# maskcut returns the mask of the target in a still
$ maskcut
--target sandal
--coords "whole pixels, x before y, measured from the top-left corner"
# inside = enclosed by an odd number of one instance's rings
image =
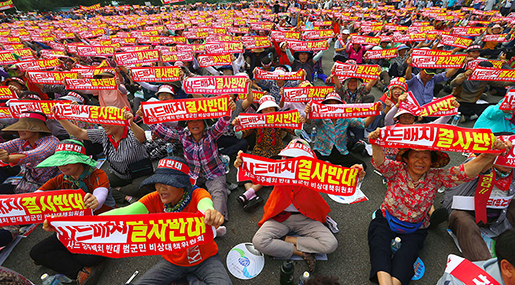
[[[311,273],[315,270],[316,266],[316,259],[314,255],[310,253],[303,253],[303,254],[302,258],[306,261],[309,269],[310,274]]]

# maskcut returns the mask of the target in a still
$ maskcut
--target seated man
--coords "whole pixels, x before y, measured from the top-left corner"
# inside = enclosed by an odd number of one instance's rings
[[[282,258],[289,258],[293,255],[301,256],[308,264],[309,271],[313,272],[317,263],[313,253],[331,253],[336,250],[338,243],[336,239],[329,229],[323,225],[330,210],[329,206],[324,200],[319,193],[306,187],[279,185],[275,186],[266,203],[262,220],[258,223],[261,228],[255,234],[252,241],[257,250],[265,254]],[[314,154],[305,141],[298,139],[292,141],[278,154],[284,158],[304,156],[315,158]],[[242,164],[242,160],[239,154],[234,164],[238,169]],[[299,236],[289,236],[289,232],[296,232]],[[361,171],[360,176],[364,177],[364,171]]]
[[[484,261],[472,263],[476,265],[481,269],[481,281],[484,281],[484,278],[488,278],[488,280],[493,281],[493,279],[501,284],[511,285],[515,284],[515,229],[510,229],[499,236],[495,246],[495,250],[497,257]],[[459,278],[454,276],[446,271],[436,285],[455,285],[470,284],[462,282]],[[495,284],[487,281],[480,283],[474,283],[477,284]]]
[[[480,179],[479,177],[471,181],[446,190],[443,206],[450,213],[449,220],[449,227],[457,237],[461,249],[464,257],[471,261],[477,261],[486,260],[491,258],[491,253],[481,235],[480,227],[487,228],[497,235],[498,235],[511,228],[515,225],[515,203],[510,202],[503,207],[487,207],[487,224],[476,225],[475,209],[463,206],[460,202],[465,197],[474,197]],[[513,178],[513,170],[514,169],[494,164],[492,168],[487,171],[495,171],[493,188],[489,198],[493,200],[512,197],[515,193],[515,186]]]

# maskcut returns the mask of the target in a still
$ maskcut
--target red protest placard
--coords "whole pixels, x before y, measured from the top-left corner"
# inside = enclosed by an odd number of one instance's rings
[[[468,80],[492,81],[506,81],[515,82],[515,70],[509,69],[503,69],[489,68],[477,67],[469,77]]]
[[[205,55],[200,55],[198,56],[198,60],[199,66],[205,68],[205,67],[214,66],[219,66],[230,65],[232,62],[231,55],[229,54],[219,55],[203,54]]]
[[[129,124],[128,120],[124,120],[123,113],[123,109],[115,107],[99,107],[101,106],[84,105],[60,104],[55,106],[54,111],[54,117],[58,120],[63,119],[72,120],[76,120],[84,122],[99,124],[116,125],[124,126],[128,126]]]
[[[500,106],[499,109],[502,110],[510,111],[515,109],[515,90],[509,90],[504,97],[503,101]]]
[[[368,50],[365,54],[365,59],[378,59],[393,58],[398,56],[396,47],[392,49],[374,50]]]
[[[302,38],[305,40],[324,39],[334,38],[334,34],[333,30],[308,30],[310,31],[304,31],[302,34]]]
[[[12,118],[12,116],[10,112],[9,107],[0,107],[0,119],[11,118]]]
[[[81,254],[92,254],[115,258],[121,258],[137,256],[158,255],[165,255],[185,250],[191,247],[207,243],[213,240],[216,232],[214,228],[205,224],[203,214],[199,212],[195,213],[168,213],[137,215],[105,216],[75,217],[49,217],[48,222],[56,229],[58,238],[72,253]]]
[[[265,95],[265,92],[263,91],[258,91],[252,90],[253,99],[253,103],[255,103],[259,104],[259,99],[260,101],[261,97]],[[240,93],[239,95],[238,93],[238,99],[241,100],[245,100],[247,98],[247,94]]]
[[[182,36],[170,36],[168,37],[161,37],[160,39],[160,43],[163,44],[185,44],[186,42],[186,38]]]
[[[65,79],[66,85],[66,89],[71,90],[116,90],[118,87],[116,83],[115,78],[108,78],[104,79]]]
[[[63,57],[66,57],[66,53],[64,51],[52,50],[41,50],[40,53],[41,57],[45,59],[51,59]]]
[[[291,40],[299,40],[301,35],[300,32],[296,31],[286,31],[272,30],[271,33],[270,37],[274,40],[280,42],[280,41]]]
[[[353,104],[330,104],[326,105],[318,102],[312,102],[311,105],[312,111],[308,115],[308,119],[328,119],[351,118],[356,118],[363,117],[376,116],[380,114],[379,107],[381,103],[379,102],[375,103]]]
[[[42,70],[52,68],[60,65],[61,64],[59,60],[55,58],[53,59],[37,60],[25,61],[16,63],[16,65],[21,71],[38,70]]]
[[[264,114],[247,114],[243,113],[238,116],[239,124],[233,127],[235,131],[238,131],[255,128],[277,128],[298,129],[302,129],[302,123],[300,123],[300,115],[297,109],[292,111],[282,112],[275,112]]]
[[[268,22],[257,22],[253,23],[250,23],[250,29],[255,31],[262,30],[268,31],[272,29],[274,25],[274,23]]]
[[[482,39],[484,43],[485,42],[508,42],[507,35],[501,34],[486,34],[488,35],[484,35]]]
[[[422,49],[413,49],[412,53],[412,57],[415,56],[438,56],[451,55],[451,51],[436,50]]]
[[[326,41],[322,40],[323,41],[290,41],[289,40],[288,45],[291,50],[298,51],[317,51],[326,50],[328,49],[328,45]]]
[[[504,63],[502,60],[494,60],[476,59],[478,60],[473,60],[468,62],[466,68],[467,69],[475,69],[477,68],[479,63],[483,61],[487,61],[491,63],[495,69],[502,69],[502,67]]]
[[[12,51],[0,51],[0,65],[8,65],[16,63],[18,61],[14,56]]]
[[[32,193],[9,195],[0,195],[0,226],[17,225],[23,224],[42,223],[46,217],[51,215],[74,216],[88,216],[92,215],[91,209],[86,208],[84,204],[84,199],[85,193],[81,190],[58,190],[54,191],[47,191]]]
[[[351,44],[355,44],[372,45],[379,45],[381,38],[377,37],[362,36],[358,35],[353,35],[351,38]]]
[[[460,37],[448,35],[442,35],[442,38],[440,43],[445,45],[462,48],[465,48],[469,47],[472,42],[472,40],[467,38]]]
[[[219,118],[225,116],[230,116],[230,111],[228,107],[229,97],[226,95],[208,98],[200,98],[176,100],[149,102],[142,102],[141,107],[144,114],[143,118],[145,124],[153,124],[173,121],[186,120],[192,120],[214,118]]]
[[[419,56],[413,56],[413,65],[418,68],[433,68],[437,69],[448,68],[461,68],[466,57],[464,53],[463,55],[451,55]]]
[[[498,153],[503,152],[498,150],[492,150],[495,137],[490,129],[471,129],[458,127],[450,125],[436,124],[426,124],[416,125],[397,125],[381,128],[381,132],[380,137],[376,140],[370,140],[370,143],[390,148],[410,148],[462,152],[489,153]]]
[[[244,46],[248,49],[253,49],[266,48],[271,46],[272,44],[270,40],[266,37],[249,37],[243,40],[243,42]]]
[[[335,62],[335,69],[334,74],[339,77],[346,78],[353,78],[372,79],[376,79],[381,72],[381,68],[377,65],[364,65],[346,64],[339,62]]]
[[[189,61],[193,61],[193,52],[191,51],[161,51],[161,61],[164,62]]]
[[[334,87],[330,86],[313,86],[311,87],[287,87],[283,88],[284,93],[283,94],[283,100],[286,102],[303,102],[318,101],[322,101],[328,93],[334,92]]]
[[[77,52],[79,56],[112,56],[115,52],[115,48],[111,46],[77,46]]]
[[[89,68],[75,68],[71,69],[71,72],[77,72],[82,75],[83,78],[86,79],[92,79],[94,76],[95,75],[105,72],[109,72],[113,74],[117,74],[116,73],[114,68],[100,68],[93,67]]]
[[[165,67],[139,67],[131,68],[131,76],[134,82],[170,82],[180,80],[180,67],[174,66],[169,66]]]
[[[494,162],[495,165],[503,166],[513,168],[515,168],[515,147],[512,147],[508,152],[507,154],[502,154],[498,156]],[[503,136],[499,136],[498,138],[505,142],[509,141],[513,144],[515,144],[515,135],[507,135]]]
[[[194,77],[190,77],[185,80],[183,85],[186,93],[191,94],[211,94],[215,95],[226,94],[232,94],[243,93],[247,94],[249,86],[247,82],[248,77],[244,76],[198,76]]]
[[[355,193],[358,177],[358,170],[335,165],[309,157],[301,157],[279,160],[274,160],[244,153],[242,153],[241,157],[243,161],[242,166],[238,169],[238,173],[237,177],[238,181],[243,181],[250,180],[256,183],[269,186],[284,185],[290,185],[306,187],[318,192],[342,196],[350,196]]]
[[[143,50],[141,51],[137,51],[121,53],[115,53],[114,55],[117,65],[132,65],[136,64],[156,62],[160,61],[160,55],[158,50]]]
[[[204,49],[205,47],[205,52],[210,54],[213,55],[219,55],[233,53],[243,53],[244,51],[242,42],[223,42],[219,43],[206,43]]]
[[[477,265],[468,260],[458,256],[450,254],[448,258],[448,262],[446,267],[445,272],[451,275],[458,280],[462,282],[462,284],[469,285],[479,284],[500,285],[500,283],[494,278],[484,270]]]
[[[4,100],[15,99],[17,98],[16,94],[10,89],[6,86],[0,86],[0,100]]]
[[[33,83],[40,84],[63,84],[63,80],[68,78],[69,79],[76,79],[78,76],[78,72],[61,72],[39,71],[29,71],[28,73],[29,81]]]
[[[20,114],[28,111],[32,111],[44,113],[48,119],[56,119],[51,111],[53,106],[59,104],[70,104],[70,101],[62,100],[50,101],[52,100],[11,100],[9,106],[9,110],[13,118],[19,118]]]
[[[482,34],[485,28],[483,27],[453,27],[452,35],[465,36],[478,36]]]
[[[275,72],[265,71],[259,68],[255,70],[254,74],[254,78],[260,80],[304,80],[305,76],[305,72],[304,70],[300,70],[293,72],[289,72],[279,73]]]

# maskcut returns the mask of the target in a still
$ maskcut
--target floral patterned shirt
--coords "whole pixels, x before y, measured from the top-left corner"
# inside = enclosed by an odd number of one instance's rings
[[[386,210],[393,216],[403,221],[414,223],[424,221],[422,228],[429,227],[429,217],[428,213],[434,201],[435,195],[438,189],[442,186],[448,188],[473,180],[475,177],[469,178],[465,173],[463,164],[446,169],[440,169],[432,168],[420,178],[417,182],[413,181],[408,172],[406,163],[395,161],[385,158],[384,163],[378,167],[373,159],[372,162],[373,166],[380,171],[387,180],[387,192],[384,201],[380,207],[385,217]]]
[[[347,148],[347,131],[348,127],[354,127],[365,128],[364,119],[360,118],[353,118],[349,119],[337,119],[334,125],[331,119],[315,119],[313,122],[317,130],[317,135],[315,139],[315,144],[313,149],[325,156],[329,156],[334,146],[343,155],[347,155],[349,152]]]

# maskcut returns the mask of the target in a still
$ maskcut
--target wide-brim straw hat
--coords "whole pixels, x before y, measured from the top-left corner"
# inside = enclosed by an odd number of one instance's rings
[[[33,132],[52,133],[46,124],[46,117],[42,114],[34,113],[30,112],[28,113],[24,113],[20,114],[20,118],[19,118],[18,122],[14,123],[14,124],[2,129],[3,132],[10,131],[26,131]]]
[[[431,150],[431,168],[440,168],[444,167],[450,162],[450,158],[449,155],[441,151],[433,150]],[[400,149],[396,157],[397,162],[398,161],[404,162],[401,158],[406,157],[407,153],[412,150],[419,151],[424,151],[420,149],[402,148],[404,149]]]
[[[36,166],[37,168],[50,167],[55,167],[72,164],[81,163],[87,165],[91,167],[96,167],[96,161],[92,159],[86,155],[86,151],[84,145],[80,142],[76,140],[71,139],[67,139],[60,142],[57,147],[55,154],[47,158],[40,163]]]

